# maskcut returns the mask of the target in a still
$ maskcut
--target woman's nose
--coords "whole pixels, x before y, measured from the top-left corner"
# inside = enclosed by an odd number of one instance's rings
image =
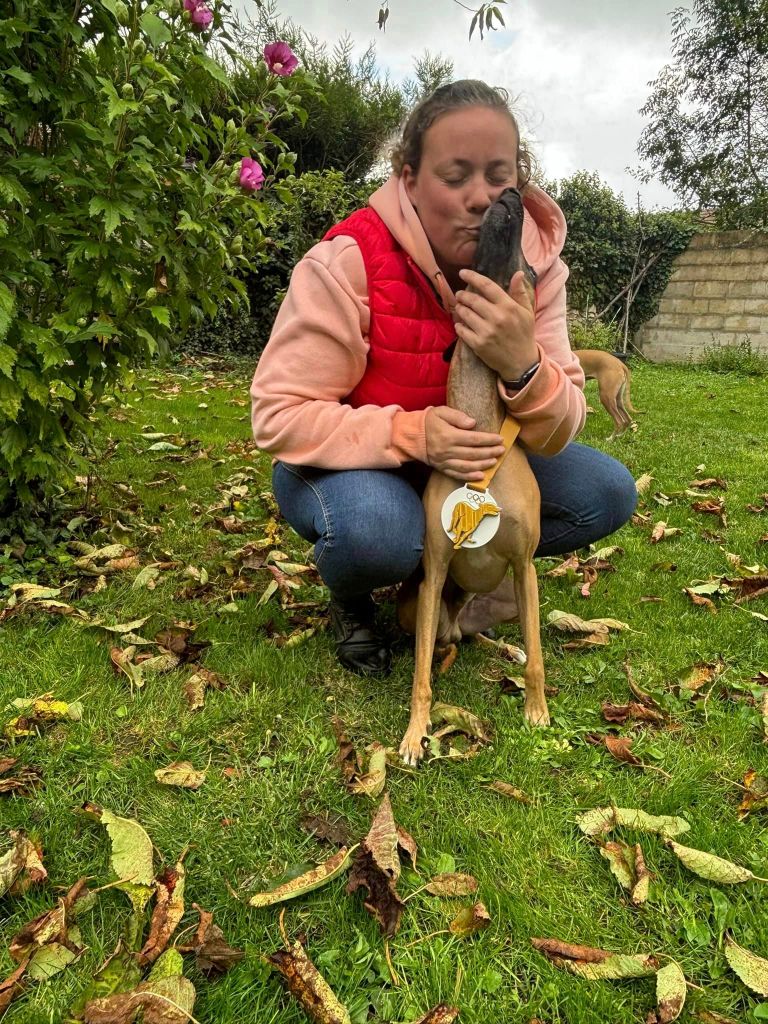
[[[467,204],[468,208],[475,212],[483,213],[495,201],[496,197],[495,191],[497,191],[484,180],[471,183],[467,198]]]

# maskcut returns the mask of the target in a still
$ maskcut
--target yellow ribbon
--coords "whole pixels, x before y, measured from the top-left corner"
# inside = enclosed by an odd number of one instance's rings
[[[507,413],[499,431],[505,449],[503,454],[499,457],[494,465],[485,471],[482,481],[467,482],[467,487],[473,490],[483,492],[487,491],[492,480],[521,431],[520,423]]]

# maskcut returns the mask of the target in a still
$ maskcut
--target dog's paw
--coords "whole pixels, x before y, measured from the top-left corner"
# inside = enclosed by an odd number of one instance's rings
[[[546,703],[526,702],[524,709],[524,716],[527,722],[536,727],[548,727],[550,724],[550,716]]]
[[[417,766],[424,756],[425,750],[423,741],[427,733],[427,728],[418,723],[409,726],[399,748],[399,754],[405,764],[413,767]]]

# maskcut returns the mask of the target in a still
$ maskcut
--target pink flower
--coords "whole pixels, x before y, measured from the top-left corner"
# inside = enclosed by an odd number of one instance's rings
[[[191,12],[195,11],[203,0],[183,0],[183,6],[185,10]]]
[[[191,23],[196,30],[203,31],[209,27],[213,19],[213,13],[205,4],[201,2],[191,11]],[[193,2],[193,0],[185,0],[185,2]]]
[[[297,58],[287,43],[280,41],[276,41],[265,46],[263,53],[266,64],[271,72],[280,76],[289,76],[294,72],[299,63]]]
[[[241,162],[240,171],[239,182],[242,188],[248,191],[256,191],[262,188],[265,178],[264,171],[257,161],[249,157],[244,157]]]

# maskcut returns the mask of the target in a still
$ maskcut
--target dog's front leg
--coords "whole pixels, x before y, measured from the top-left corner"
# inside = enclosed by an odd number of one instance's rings
[[[409,724],[399,749],[400,755],[407,764],[415,766],[424,754],[423,740],[429,731],[431,700],[431,677],[432,661],[440,611],[441,595],[447,572],[448,561],[442,558],[435,558],[427,541],[424,557],[424,577],[419,587],[416,622],[415,667]]]

